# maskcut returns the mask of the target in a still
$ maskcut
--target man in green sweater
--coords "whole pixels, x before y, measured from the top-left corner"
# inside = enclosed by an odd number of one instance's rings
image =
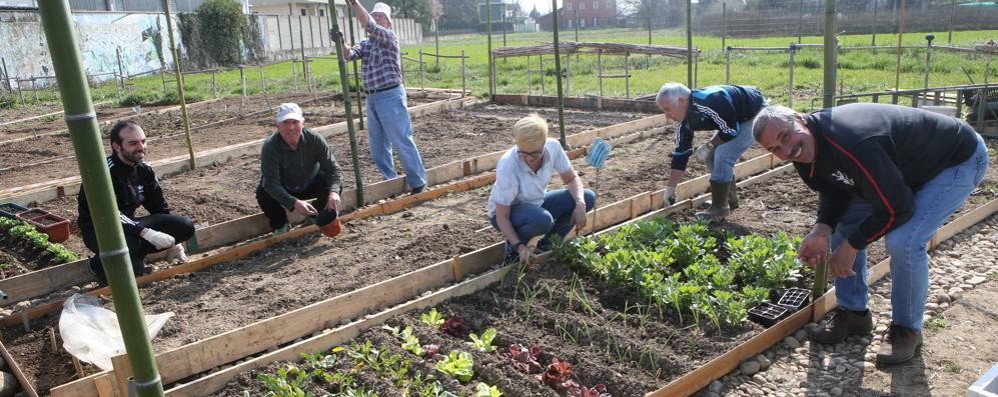
[[[340,168],[323,137],[303,127],[304,119],[300,106],[293,103],[283,103],[278,108],[276,117],[277,131],[264,141],[261,152],[261,180],[256,192],[257,201],[268,220],[275,236],[288,231],[289,227],[286,210],[296,212],[307,217],[315,217],[321,212],[331,212],[334,219],[340,209],[341,173]],[[315,198],[314,206],[304,200]]]

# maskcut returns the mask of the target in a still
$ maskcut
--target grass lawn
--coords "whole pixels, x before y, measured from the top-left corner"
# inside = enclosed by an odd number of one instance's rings
[[[845,51],[839,54],[838,88],[841,93],[880,91],[894,87],[897,53],[893,50],[871,51]],[[758,86],[772,103],[786,104],[788,97],[788,54],[784,52],[737,52],[732,53],[731,84]],[[664,83],[670,81],[686,82],[686,59],[635,55],[628,59],[631,97],[655,92]],[[929,86],[957,85],[983,82],[987,59],[982,55],[932,51]],[[486,37],[482,35],[442,36],[439,45],[441,55],[460,55],[463,50],[467,56],[467,85],[477,96],[488,93],[488,70]],[[803,49],[796,55],[794,83],[796,109],[805,110],[820,103],[823,76],[821,49]],[[138,103],[176,102],[176,93],[165,94],[160,76],[146,76],[132,80],[135,86],[121,95],[113,84],[104,84],[93,91],[94,100],[125,100]],[[696,86],[725,83],[725,58],[720,37],[696,36],[693,45],[702,50],[696,69]],[[247,93],[295,91],[291,61],[262,67],[264,82],[261,84],[260,67],[249,67],[245,71]],[[596,55],[580,55],[562,59],[562,68],[571,67],[571,81],[566,85],[570,96],[596,95],[600,93]],[[527,58],[500,59],[497,64],[497,93],[522,94],[528,92]],[[424,56],[426,66],[423,85],[436,88],[462,88],[461,62],[457,59],[441,59],[438,67],[435,58]],[[900,68],[900,85],[901,89],[922,88],[924,81],[925,51],[921,49],[903,50]],[[647,31],[622,29],[580,30],[579,41],[647,44]],[[530,57],[530,93],[540,94],[541,78],[547,95],[555,93],[554,57],[545,56],[543,78],[536,57]],[[340,91],[337,62],[330,58],[314,60],[312,67],[314,84],[321,90]],[[186,75],[185,91],[189,101],[214,97],[210,74]],[[728,38],[726,45],[736,47],[785,47],[796,42],[796,36],[761,38]],[[239,69],[216,74],[217,95],[238,95],[242,92]],[[967,47],[998,36],[998,30],[954,32],[952,45]],[[526,46],[552,41],[551,32],[507,34],[506,46]],[[686,38],[682,31],[673,29],[653,31],[652,44],[685,47]],[[433,35],[427,35],[422,45],[402,47],[408,58],[418,58],[418,52],[434,53],[436,45]],[[604,56],[602,60],[604,74],[623,74],[625,65],[623,56]],[[621,97],[625,96],[625,81],[619,79],[604,79],[603,92],[605,96]],[[418,62],[406,60],[404,64],[408,88],[420,87]],[[870,45],[870,35],[841,36],[842,46]],[[904,34],[903,45],[925,46],[925,32]],[[878,45],[897,45],[897,35],[879,34]],[[297,67],[297,92],[306,90],[299,63]],[[990,67],[988,82],[998,81],[998,62]],[[493,34],[492,47],[497,48],[503,45],[502,33]],[[560,33],[562,41],[576,39],[574,30]],[[821,44],[823,37],[803,37],[803,43]],[[40,96],[47,101],[56,101],[57,93],[47,92]],[[167,91],[175,91],[175,83],[167,81]],[[937,38],[946,38],[946,32],[934,32]],[[945,44],[944,39],[937,39],[935,45]],[[16,105],[17,98],[5,98]]]

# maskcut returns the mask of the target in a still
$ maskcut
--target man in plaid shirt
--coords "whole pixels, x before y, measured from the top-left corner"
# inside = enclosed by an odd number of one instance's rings
[[[397,178],[391,150],[396,149],[412,194],[420,193],[426,186],[424,165],[412,136],[411,120],[407,110],[407,96],[402,80],[400,45],[397,36],[391,29],[391,9],[386,3],[376,3],[370,14],[357,0],[349,0],[360,25],[365,29],[368,37],[351,48],[343,45],[344,58],[348,61],[363,59],[362,72],[366,102],[370,153],[375,164],[385,179]]]

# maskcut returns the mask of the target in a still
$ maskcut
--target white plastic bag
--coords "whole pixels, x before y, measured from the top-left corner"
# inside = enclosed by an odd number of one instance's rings
[[[111,357],[126,353],[116,314],[112,311],[102,307],[96,297],[74,294],[65,301],[59,324],[59,330],[64,342],[63,345],[66,350],[81,361],[93,364],[104,370],[112,370]],[[173,311],[160,314],[144,315],[150,340],[155,337],[168,319],[173,316]]]

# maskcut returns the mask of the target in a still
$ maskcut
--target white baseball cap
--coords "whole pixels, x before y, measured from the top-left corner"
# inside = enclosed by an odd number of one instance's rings
[[[377,2],[374,6],[370,14],[378,13],[382,13],[388,20],[391,25],[391,7],[383,2]]]
[[[293,119],[304,122],[304,119],[301,108],[297,104],[293,103],[283,103],[278,106],[276,117],[276,122],[280,123],[288,119]]]

